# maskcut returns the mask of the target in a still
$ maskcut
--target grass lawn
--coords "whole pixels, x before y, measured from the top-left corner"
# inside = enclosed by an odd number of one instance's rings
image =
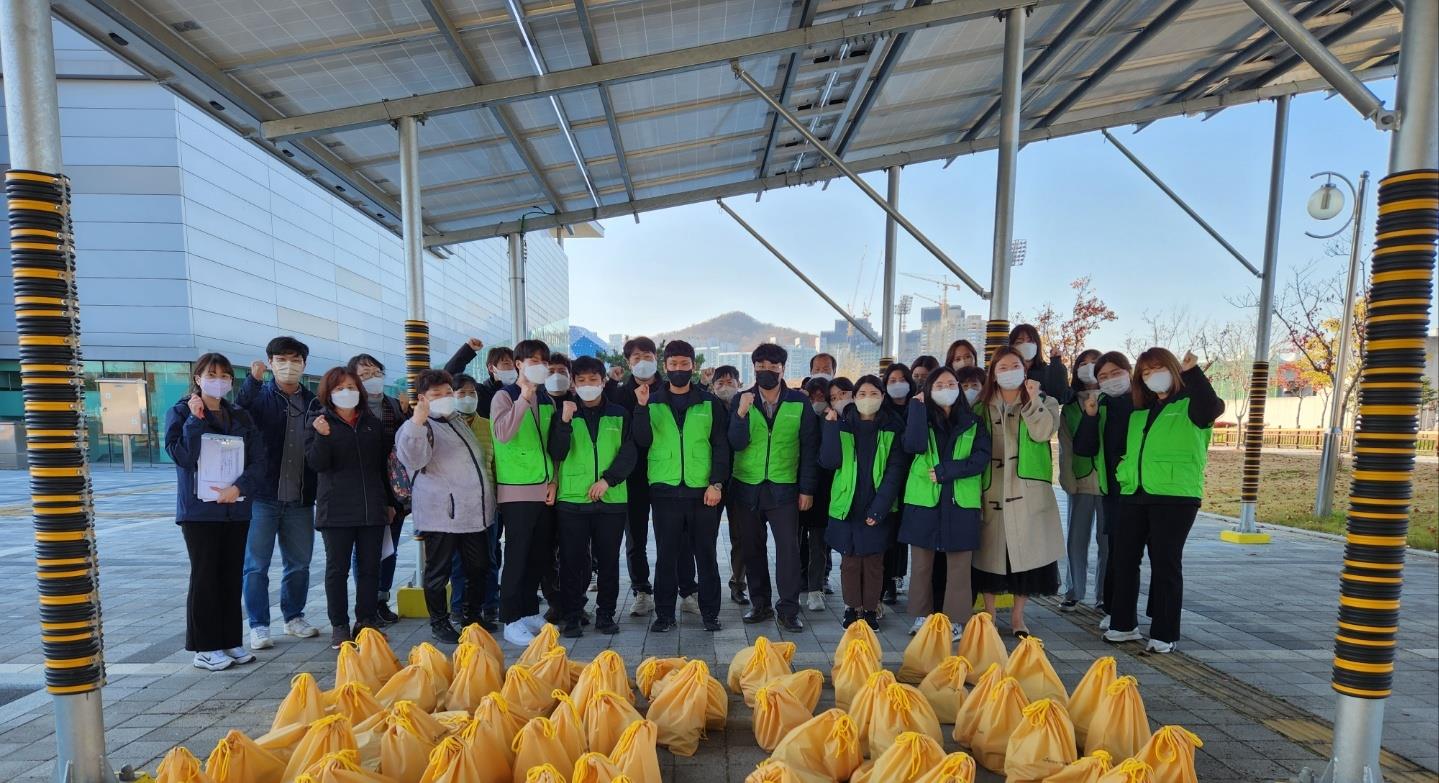
[[[1345,533],[1345,514],[1351,478],[1351,465],[1341,459],[1340,474],[1335,484],[1334,513],[1328,520],[1312,516],[1319,464],[1319,453],[1302,452],[1293,455],[1268,453],[1262,455],[1258,516],[1259,522],[1338,534]],[[1436,526],[1439,522],[1439,465],[1421,462],[1416,465],[1408,540],[1411,547],[1432,551],[1436,550]],[[1242,452],[1225,447],[1210,451],[1206,480],[1206,495],[1202,507],[1205,511],[1232,516],[1239,515]]]

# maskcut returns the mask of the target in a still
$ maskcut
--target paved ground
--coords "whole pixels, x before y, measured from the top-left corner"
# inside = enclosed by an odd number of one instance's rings
[[[1242,548],[1218,542],[1221,520],[1202,519],[1188,548],[1184,654],[1161,658],[1142,656],[1131,646],[1118,651],[1121,672],[1138,676],[1152,722],[1184,724],[1205,740],[1198,771],[1205,782],[1286,779],[1304,767],[1321,767],[1335,699],[1327,684],[1342,546],[1330,539],[1275,528],[1271,547]],[[173,473],[149,468],[132,474],[96,472],[99,541],[103,566],[102,590],[110,679],[104,695],[110,761],[149,769],[172,745],[185,744],[203,758],[228,728],[263,733],[294,672],[309,670],[325,683],[333,669],[333,654],[322,641],[283,639],[256,664],[213,675],[194,670],[182,648],[186,564],[183,543],[172,523]],[[25,473],[0,472],[0,521],[10,533],[0,540],[0,610],[9,631],[0,643],[0,781],[33,781],[51,777],[53,745],[49,698],[40,688],[41,676]],[[1388,702],[1385,741],[1389,779],[1435,780],[1439,755],[1439,561],[1416,553],[1408,563],[1396,696]],[[623,632],[613,637],[590,635],[570,644],[572,657],[586,659],[611,646],[633,667],[645,656],[679,654],[707,659],[721,679],[733,653],[761,634],[797,641],[796,665],[829,671],[842,606],[835,595],[822,613],[807,613],[808,627],[802,635],[782,635],[771,625],[743,626],[738,607],[725,602],[723,632],[707,635],[686,615],[677,634],[649,635],[644,621],[624,615]],[[716,768],[730,781],[740,781],[764,755],[754,744],[748,708],[732,697],[729,729],[709,736],[693,759],[673,758],[661,751],[668,780],[714,782]],[[1047,606],[1034,609],[1028,623],[1071,688],[1096,656],[1117,653],[1098,640],[1091,612],[1062,616]],[[910,620],[901,613],[884,620],[885,663],[897,668]],[[392,644],[402,652],[428,636],[420,621],[405,621],[391,632]],[[312,620],[323,620],[322,558],[317,556],[310,600]],[[413,544],[402,548],[401,575],[413,571]]]

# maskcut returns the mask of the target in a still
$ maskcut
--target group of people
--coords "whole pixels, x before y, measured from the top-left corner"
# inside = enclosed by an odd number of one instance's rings
[[[951,345],[943,362],[926,356],[853,379],[837,377],[834,357],[819,353],[798,389],[784,383],[788,353],[778,344],[762,344],[752,351],[754,386],[742,390],[736,366],[700,369],[690,343],[633,338],[622,348],[627,368],[555,353],[537,339],[487,351],[484,381],[464,372],[485,346],[471,338],[443,368],[418,373],[412,406],[385,394],[385,366],[364,353],[324,373],[314,394],[301,383],[309,350],[293,337],[275,338],[230,401],[235,372],[224,355],[207,353],[195,364],[194,390],[167,415],[166,445],[179,473],[177,516],[192,559],[186,642],[200,669],[227,669],[271,645],[267,573],[277,541],[284,567],[279,602],[287,634],[305,638],[319,633],[303,616],[314,530],[321,532],[332,646],[399,620],[388,603],[405,519],[424,546],[423,591],[433,637],[454,644],[460,624],[477,623],[523,646],[549,621],[568,637],[616,633],[621,545],[632,591],[631,616],[652,616],[651,633],[675,630],[681,613],[696,613],[705,631],[721,630],[718,537],[722,516],[730,527],[730,600],[746,607],[745,624],[774,621],[785,632],[803,629],[802,611],[824,611],[834,553],[838,552],[844,627],[859,621],[876,628],[907,574],[911,634],[941,610],[958,636],[979,594],[992,614],[1000,595],[1013,595],[1010,632],[1023,639],[1027,598],[1058,594],[1066,564],[1061,610],[1072,611],[1086,597],[1091,536],[1098,542],[1095,596],[1108,642],[1143,641],[1137,618],[1140,566],[1147,550],[1151,565],[1149,650],[1170,653],[1179,639],[1183,547],[1200,505],[1210,430],[1224,408],[1191,353],[1182,360],[1156,346],[1133,363],[1120,352],[1083,351],[1068,370],[1056,350],[1045,355],[1037,329],[1022,323],[987,358],[963,339]],[[244,472],[229,486],[198,487],[199,456],[206,433],[243,441]],[[1061,525],[1051,440],[1058,433],[1060,483],[1068,497],[1068,525]],[[241,603],[250,629],[249,651],[242,644]],[[651,529],[656,542],[652,579],[648,551]],[[354,578],[353,626],[347,584]]]

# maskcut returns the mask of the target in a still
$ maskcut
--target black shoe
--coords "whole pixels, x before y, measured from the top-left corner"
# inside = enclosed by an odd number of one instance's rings
[[[746,624],[757,624],[772,619],[775,615],[773,609],[768,607],[759,607],[754,607],[742,617],[742,621]]]
[[[822,591],[824,595],[834,595],[834,592],[831,586],[826,582],[823,587]]]
[[[360,620],[355,623],[352,629],[352,638],[358,638],[362,630],[367,629],[371,629],[379,633],[382,638],[388,638],[381,629],[380,621],[376,618],[368,618],[370,619]]]
[[[1066,613],[1075,612],[1078,602],[1074,600],[1063,600],[1059,606],[1059,611]]]
[[[716,632],[722,630],[722,625],[720,621],[717,617],[707,617],[703,619],[703,626],[705,631],[710,632]]]
[[[449,616],[450,621],[457,629],[463,629],[468,624],[465,620],[462,612],[458,611],[452,611]]]
[[[732,602],[738,605],[745,606],[750,604],[750,601],[746,595],[744,587],[738,587],[732,585],[730,589]]]
[[[592,623],[589,615],[587,612],[581,612],[580,623],[583,626],[588,626]]]
[[[844,612],[841,623],[842,628],[846,629],[859,619],[859,613],[856,609],[847,607]]]
[[[656,618],[651,625],[650,631],[656,633],[668,633],[676,628],[677,624],[674,620],[662,618]]]
[[[877,612],[871,611],[862,611],[860,617],[873,630],[879,630],[880,625]]]
[[[349,642],[353,640],[350,630],[347,626],[332,626],[331,643],[331,650],[339,650],[345,642]]]
[[[881,601],[887,605],[896,605],[898,601],[896,585],[894,579],[887,580],[882,592]]]
[[[802,632],[804,628],[803,624],[797,615],[790,617],[779,617],[776,624],[783,630],[787,632],[796,633]]]
[[[494,625],[498,629],[498,612],[497,608],[486,608],[481,610],[481,619]]]
[[[595,630],[600,633],[607,635],[613,635],[618,633],[620,629],[612,615],[597,615],[595,622]]]
[[[572,619],[565,622],[561,635],[567,638],[579,638],[583,636],[583,628],[580,622],[576,619]]]
[[[499,631],[499,627],[498,623],[486,619],[482,614],[481,616],[467,619],[459,626],[462,629],[472,624],[478,625],[487,632],[492,633]]]
[[[451,622],[447,618],[440,621],[431,623],[432,635],[435,641],[447,644],[457,644],[460,639],[460,635]]]
[[[562,618],[560,610],[556,607],[551,606],[544,614],[544,619],[547,623],[554,624],[559,624]]]
[[[389,608],[388,604],[383,602],[378,605],[376,616],[382,627],[397,624],[400,619],[398,615]]]

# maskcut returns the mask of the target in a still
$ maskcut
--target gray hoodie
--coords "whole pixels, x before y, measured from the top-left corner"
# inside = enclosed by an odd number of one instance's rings
[[[424,425],[416,425],[412,419],[406,420],[397,432],[395,445],[398,458],[412,476],[412,512],[416,530],[449,533],[472,533],[484,531],[491,525],[496,513],[494,480],[488,469],[489,459],[467,425],[452,416],[447,419],[429,418]]]

